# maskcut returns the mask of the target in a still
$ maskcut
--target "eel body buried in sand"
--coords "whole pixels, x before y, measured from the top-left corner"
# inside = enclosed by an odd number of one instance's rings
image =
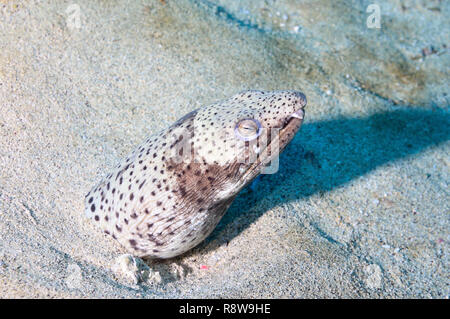
[[[132,254],[139,257],[158,258],[170,258],[183,253],[196,246],[212,232],[240,190],[261,173],[292,139],[302,124],[306,102],[305,94],[295,91],[245,91],[220,102],[194,110],[163,131],[150,137],[118,165],[112,173],[108,175],[85,196],[86,214],[95,224],[122,244]]]

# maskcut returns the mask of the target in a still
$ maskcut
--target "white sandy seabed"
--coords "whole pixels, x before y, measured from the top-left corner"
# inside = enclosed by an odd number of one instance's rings
[[[0,1],[0,297],[191,297],[370,298],[387,297],[445,298],[449,296],[449,135],[448,93],[449,73],[449,3],[444,1],[379,1],[381,28],[368,27],[365,0],[351,6],[348,1],[149,1]],[[83,199],[88,190],[137,144],[194,108],[219,100],[245,89],[297,89],[308,96],[307,119],[301,131],[282,154],[278,174],[263,176],[257,186],[243,191],[212,235],[196,249],[174,260],[149,263],[151,278],[137,283],[117,270],[117,257],[126,251],[83,219]]]

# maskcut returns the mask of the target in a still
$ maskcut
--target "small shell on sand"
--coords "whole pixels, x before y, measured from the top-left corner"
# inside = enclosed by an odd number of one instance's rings
[[[114,266],[112,268],[113,272],[120,277],[124,277],[128,279],[131,279],[134,284],[142,283],[146,283],[151,285],[155,285],[161,284],[162,280],[159,272],[152,271],[145,263],[142,259],[133,256],[129,254],[123,254],[116,258]]]

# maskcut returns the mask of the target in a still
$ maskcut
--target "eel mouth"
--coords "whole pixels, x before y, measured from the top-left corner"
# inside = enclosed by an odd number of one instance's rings
[[[293,113],[287,118],[286,118],[280,131],[281,136],[289,135],[289,133],[293,133],[295,134],[299,129],[303,122],[305,112],[303,108],[301,108]]]
[[[242,179],[243,185],[247,184],[261,173],[262,169],[270,163],[274,158],[280,154],[293,138],[303,124],[305,114],[304,105],[285,119],[281,127],[276,130],[277,134],[273,135],[272,131],[268,132],[267,145],[258,155],[255,161],[249,166]]]
[[[291,114],[288,118],[286,118],[278,134],[274,137],[270,137],[269,142],[266,148],[267,152],[265,155],[267,155],[265,160],[263,155],[261,161],[261,162],[267,164],[276,156],[280,154],[293,138],[300,128],[302,126],[305,114],[304,108],[300,108],[300,109]],[[275,145],[275,147],[271,146]]]

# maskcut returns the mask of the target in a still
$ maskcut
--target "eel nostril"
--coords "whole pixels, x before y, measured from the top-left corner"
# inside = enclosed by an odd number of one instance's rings
[[[295,91],[294,94],[298,99],[298,103],[300,104],[302,108],[306,106],[307,102],[307,98],[306,98],[305,94],[301,93],[303,92]]]

